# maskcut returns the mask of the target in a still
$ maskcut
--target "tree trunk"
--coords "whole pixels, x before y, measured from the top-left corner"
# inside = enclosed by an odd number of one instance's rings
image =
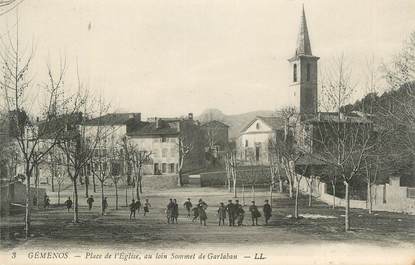
[[[245,187],[243,183],[242,186],[242,205],[245,205]]]
[[[233,177],[233,186],[234,198],[237,198],[237,194],[236,183],[236,179],[237,178]]]
[[[369,214],[372,214],[372,206],[373,208],[372,201],[372,189],[371,185],[372,187],[370,180],[368,181],[367,190],[368,188],[367,195],[368,211]]]
[[[139,181],[137,176],[136,181],[136,199],[139,200],[140,199],[139,188]]]
[[[292,199],[293,197],[293,184],[291,180],[288,181],[289,183],[288,182],[289,186],[289,198]]]
[[[279,192],[282,193],[283,191],[283,183],[281,175],[279,175]]]
[[[35,183],[36,199],[36,207],[39,208],[39,171],[38,164],[36,164],[35,167]]]
[[[89,190],[89,175],[88,177],[85,173],[85,198],[88,198],[89,196],[89,192],[88,194]]]
[[[255,187],[253,184],[251,188],[252,190],[252,201],[255,201]]]
[[[270,191],[269,202],[272,207],[273,190],[273,187],[271,183],[270,188],[270,190],[269,193]]]
[[[93,190],[95,194],[96,192],[96,187],[95,174],[92,174],[92,179],[93,177],[92,181],[93,179]]]
[[[74,217],[73,222],[75,223],[79,223],[78,210],[78,199],[77,182],[77,177],[74,177],[72,183],[73,181],[73,188],[74,206]]]
[[[299,215],[298,211],[298,207],[299,191],[299,183],[300,185],[299,181],[297,181],[295,193],[295,205],[294,214],[294,218],[298,219]]]
[[[100,181],[101,187],[101,214],[103,217],[104,213],[104,181]]]
[[[313,177],[310,178],[309,193],[309,197],[308,206],[311,207],[312,205],[312,201],[313,185]]]
[[[118,186],[116,181],[114,184],[115,185],[115,189],[116,203],[116,210],[118,210]]]
[[[58,195],[57,193],[58,197],[58,205],[60,205],[60,198],[61,184],[58,184]]]
[[[55,192],[54,182],[54,178],[56,170],[56,167],[53,163],[52,167],[51,178],[51,188],[52,192]]]
[[[31,173],[29,167],[30,167],[29,162],[27,162],[26,169],[26,189],[25,208],[25,237],[27,240],[30,236],[30,220],[31,206],[31,202],[30,183],[30,179]]]
[[[331,185],[332,183],[333,197],[333,209],[335,209],[336,205],[336,187],[334,181],[332,181]]]
[[[178,173],[178,184],[177,182],[178,187],[182,187],[183,186],[182,179],[182,170],[183,169],[179,168]]]
[[[125,206],[128,207],[128,180],[126,185],[125,192]]]
[[[344,182],[345,186],[345,198],[346,202],[345,213],[345,231],[349,231],[350,229],[350,218],[349,214],[350,210],[350,204],[349,187],[349,183],[346,181]]]

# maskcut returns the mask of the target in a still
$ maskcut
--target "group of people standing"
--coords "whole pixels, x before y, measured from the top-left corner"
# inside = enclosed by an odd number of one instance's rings
[[[245,215],[245,211],[242,206],[239,202],[240,201],[236,199],[234,204],[232,200],[228,200],[228,204],[226,205],[222,202],[221,202],[217,211],[218,219],[218,226],[225,226],[225,220],[228,216],[229,226],[242,226]],[[189,198],[183,204],[187,212],[187,217],[190,218],[191,216],[191,212],[193,212],[193,217],[192,221],[193,223],[196,219],[200,219],[200,224],[206,226],[206,222],[207,218],[206,210],[208,206],[207,203],[200,199],[194,208],[190,198]],[[177,223],[177,219],[179,214],[179,207],[176,199],[170,199],[166,209],[166,214],[168,223]],[[249,207],[249,211],[251,215],[252,225],[258,225],[258,218],[262,216],[254,200]],[[271,216],[272,209],[270,205],[268,200],[265,200],[262,209],[264,216],[265,220],[265,224],[267,224]]]
[[[135,220],[136,217],[136,211],[138,215],[140,211],[142,205],[140,199],[134,200],[136,199],[132,199],[132,203],[129,205],[130,211],[130,220],[131,220],[133,216]],[[148,212],[149,214],[149,209],[151,206],[149,199],[145,199],[145,201],[143,206],[144,214],[143,214],[145,217]]]

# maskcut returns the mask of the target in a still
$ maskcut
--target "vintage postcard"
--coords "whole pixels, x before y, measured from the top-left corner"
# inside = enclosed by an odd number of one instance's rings
[[[282,264],[360,264],[415,265],[415,0],[353,0],[168,0],[0,0],[0,265],[39,264]]]

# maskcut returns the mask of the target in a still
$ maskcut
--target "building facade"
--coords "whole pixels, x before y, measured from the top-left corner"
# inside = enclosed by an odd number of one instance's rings
[[[269,153],[268,149],[269,143],[277,134],[280,131],[284,131],[284,120],[280,117],[273,116],[267,117],[258,116],[253,120],[242,130],[238,139],[237,148],[237,152],[238,158],[246,164],[265,165],[269,165]]]

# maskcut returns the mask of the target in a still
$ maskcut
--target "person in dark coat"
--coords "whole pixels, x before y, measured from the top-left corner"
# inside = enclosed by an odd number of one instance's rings
[[[132,199],[132,203],[129,205],[130,213],[130,220],[131,220],[133,215],[134,218],[135,219],[136,214],[136,210],[135,206],[136,207],[135,201],[136,200]]]
[[[149,209],[151,206],[150,202],[149,204],[149,199],[145,199],[144,208],[144,216],[146,216],[146,213],[149,213]]]
[[[65,205],[68,211],[69,212],[72,207],[73,201],[72,203],[71,197],[67,197],[69,198],[65,201]]]
[[[44,207],[45,209],[48,208],[49,204],[50,206],[50,201],[49,196],[45,194],[44,197]]]
[[[94,200],[92,194],[87,200],[87,205],[88,203],[89,210],[91,210],[93,205]]]
[[[135,203],[135,208],[137,212],[138,215],[141,208],[141,203],[140,199],[137,199]]]
[[[268,200],[265,200],[265,202],[263,206],[263,211],[265,219],[265,224],[268,224],[268,222],[270,218],[272,215],[271,216],[272,210],[272,209],[270,205]]]
[[[176,225],[178,223],[177,218],[178,220],[179,212],[179,207],[177,203],[177,201],[175,198],[173,201],[173,206],[172,215],[173,223],[176,222]]]
[[[202,222],[204,226],[206,226],[206,222],[207,218],[206,210],[208,206],[202,199],[200,199],[198,205],[198,211],[200,223],[202,226]]]
[[[251,214],[252,222],[253,227],[254,225],[258,225],[258,218],[262,216],[261,215],[256,205],[255,206],[255,201],[252,201],[252,205],[250,205],[249,210]]]
[[[103,212],[104,216],[108,207],[107,197],[104,197],[104,200],[102,202]]]
[[[193,215],[192,223],[193,222],[199,217],[199,215],[198,206],[197,206],[192,209]]]
[[[169,202],[166,209],[166,214],[167,220],[169,224],[172,222],[172,214],[174,206],[173,199],[169,199]]]
[[[242,226],[244,218],[245,211],[243,209],[242,205],[239,204],[239,200],[235,200],[235,204],[234,206],[236,210],[235,211],[234,220],[237,220],[237,224],[238,226]]]
[[[235,224],[235,218],[234,220],[235,212],[235,206],[232,202],[232,200],[228,200],[228,203],[226,207],[226,210],[228,214],[229,222],[229,226],[234,226]]]
[[[223,202],[221,202],[219,207],[218,210],[218,215],[219,223],[218,225],[220,226],[222,222],[223,227],[225,225],[226,213],[226,208]]]
[[[38,203],[37,196],[33,196],[33,206],[38,206]]]
[[[184,202],[184,207],[185,207],[187,211],[187,215],[190,219],[191,213],[190,215],[192,207],[193,206],[191,202],[191,200],[189,197],[185,203]]]

